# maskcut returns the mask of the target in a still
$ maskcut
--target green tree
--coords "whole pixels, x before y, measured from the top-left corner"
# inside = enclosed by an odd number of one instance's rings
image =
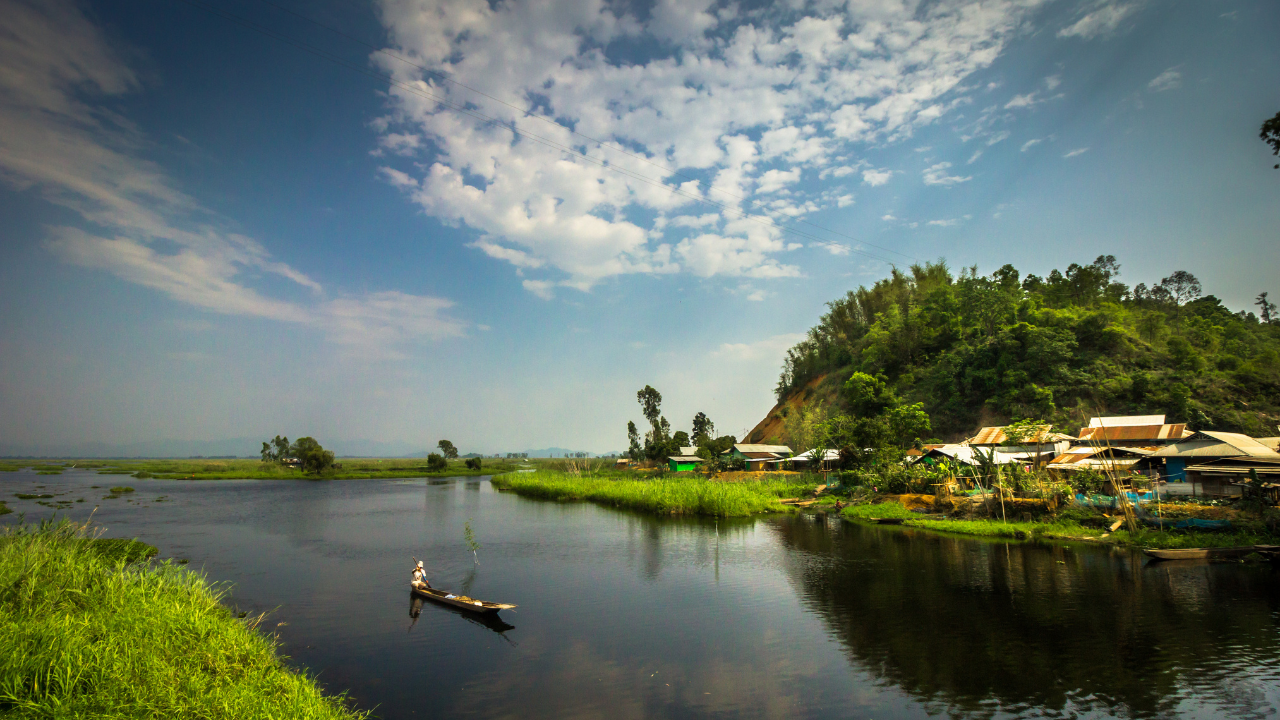
[[[1268,300],[1268,292],[1265,291],[1260,293],[1256,299],[1255,304],[1259,306],[1260,310],[1259,317],[1263,323],[1271,323],[1276,317],[1276,304]]]
[[[877,377],[861,372],[856,372],[844,383],[843,390],[845,399],[850,408],[857,416],[868,417],[877,416],[898,402],[898,398],[888,386],[883,377]]]
[[[436,453],[429,453],[427,457],[427,468],[429,472],[441,472],[447,470],[447,462],[444,457]]]
[[[280,462],[290,456],[291,448],[288,438],[278,435],[270,441],[263,442],[261,452],[262,462]]]
[[[628,457],[633,461],[639,462],[644,459],[643,454],[643,450],[640,444],[638,429],[633,421],[628,421],[627,425],[629,446]]]
[[[1175,305],[1181,306],[1202,296],[1202,290],[1201,284],[1195,276],[1187,271],[1180,270],[1161,280],[1160,288],[1166,292]]]
[[[450,459],[457,459],[458,455],[458,451],[452,442],[446,439],[443,439],[438,442],[438,447],[445,458]]]
[[[692,426],[691,440],[693,444],[701,446],[706,440],[714,438],[715,429],[714,425],[704,412],[699,412],[693,417]]]
[[[1264,121],[1261,127],[1260,136],[1262,140],[1273,148],[1273,155],[1280,155],[1280,111],[1275,116]],[[1277,164],[1273,167],[1280,170],[1280,164]]]
[[[642,408],[642,414],[651,425],[656,426],[660,415],[660,409],[662,401],[662,397],[660,393],[650,385],[646,385],[643,389],[637,392],[637,399]]]
[[[298,459],[303,471],[309,473],[320,473],[330,469],[334,466],[335,457],[333,452],[326,450],[312,437],[303,437],[294,442],[290,449],[290,454]]]
[[[661,414],[661,408],[662,396],[657,390],[647,384],[643,389],[637,392],[637,399],[642,409],[642,413],[651,426],[650,431],[645,434],[643,448],[643,455],[645,459],[661,459],[674,454],[679,451],[671,436],[670,424]]]
[[[672,443],[677,447],[686,447],[690,446],[690,436],[684,431],[676,431],[672,437]]]
[[[803,404],[784,418],[783,429],[788,443],[794,452],[800,453],[815,447],[815,443],[821,439],[821,431],[820,426],[826,419],[827,414],[824,406],[815,399]]]

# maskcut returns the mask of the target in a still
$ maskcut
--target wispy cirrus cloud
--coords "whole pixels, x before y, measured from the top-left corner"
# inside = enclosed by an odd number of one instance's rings
[[[325,300],[325,288],[300,270],[277,260],[257,241],[227,229],[231,223],[181,191],[159,165],[143,158],[150,141],[126,119],[101,104],[106,100],[142,89],[138,77],[98,28],[69,0],[0,0],[6,27],[0,39],[0,141],[0,178],[12,187],[34,193],[81,216],[84,227],[50,227],[44,245],[63,261],[106,271],[190,305],[223,314],[259,317],[317,327],[335,342],[387,346],[404,341],[461,334],[465,324],[444,314],[451,301],[387,292]],[[312,301],[284,300],[250,284],[249,276],[274,277],[310,291]]]
[[[967,182],[972,180],[972,176],[947,175],[946,172],[951,166],[951,162],[940,162],[928,168],[923,171],[923,182],[927,185],[940,185],[947,186]]]
[[[740,211],[788,219],[852,201],[837,183],[860,168],[859,151],[869,143],[892,144],[946,115],[969,92],[960,81],[995,60],[1041,0],[945,1],[930,4],[822,6],[747,13],[701,3],[659,2],[644,20],[623,5],[527,0],[493,4],[479,0],[379,0],[392,51],[509,104],[497,103],[410,65],[378,55],[373,59],[394,76],[391,112],[377,124],[387,158],[414,183],[395,183],[430,215],[475,229],[487,239],[478,249],[527,270],[536,258],[543,281],[585,289],[617,274],[674,272],[759,277],[796,276],[800,270],[779,257],[791,247],[776,230],[751,235],[737,218]],[[438,100],[474,106],[543,142],[451,113]],[[564,150],[567,146],[633,172],[679,184],[686,196],[607,169]],[[671,216],[703,216],[710,211],[720,216],[717,224],[696,229],[664,221]],[[890,170],[861,170],[863,183],[874,187],[890,180]],[[610,54],[616,42],[649,51],[639,57]],[[559,118],[581,134],[526,114],[529,109]],[[696,202],[703,197],[728,205],[722,212]],[[627,157],[588,137],[642,157]]]
[[[1182,78],[1181,74],[1175,67],[1166,70],[1151,80],[1148,84],[1148,89],[1154,92],[1162,92],[1175,89],[1181,86]]]
[[[1077,37],[1086,40],[1116,32],[1122,23],[1136,12],[1143,4],[1142,0],[1094,0],[1086,9],[1076,22],[1062,29],[1057,33],[1059,37]]]

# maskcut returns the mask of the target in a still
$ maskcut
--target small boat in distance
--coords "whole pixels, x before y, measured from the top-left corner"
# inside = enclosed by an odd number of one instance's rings
[[[478,600],[430,587],[419,581],[412,581],[411,586],[413,592],[427,599],[446,605],[471,612],[483,614],[492,614],[504,609],[514,608],[518,605],[491,602]]]
[[[1167,549],[1162,550],[1156,549],[1144,549],[1143,553],[1156,560],[1181,560],[1204,559],[1229,559],[1243,557],[1257,551],[1256,546],[1223,547],[1195,548]]]

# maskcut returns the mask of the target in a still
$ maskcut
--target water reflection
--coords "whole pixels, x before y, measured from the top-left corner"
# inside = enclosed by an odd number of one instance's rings
[[[229,602],[251,612],[269,611],[289,660],[385,719],[436,713],[493,717],[769,717],[1088,716],[1261,717],[1280,709],[1280,588],[1273,568],[1235,565],[1146,564],[1131,552],[993,543],[896,529],[846,525],[833,516],[802,516],[724,521],[644,516],[590,505],[543,502],[495,492],[483,479],[358,482],[191,482],[139,480],[133,501],[104,501],[96,519],[115,537],[140,537],[216,580],[235,582]],[[520,605],[518,612],[488,619],[410,597],[410,623],[403,623],[410,557],[423,558],[434,585]],[[74,471],[47,480],[23,471],[0,478],[9,493],[49,482],[49,492],[85,495],[100,476]],[[16,497],[1,523],[47,516],[47,509]],[[478,566],[463,537],[468,520],[481,546]]]
[[[1145,716],[1167,715],[1190,709],[1215,707],[1245,716],[1266,714],[1275,708],[1266,696],[1280,684],[1277,622],[1280,599],[1280,576],[1271,565],[1145,563],[1141,555],[1130,551],[977,541],[904,529],[873,528],[851,523],[832,528],[803,519],[772,524],[783,545],[798,551],[787,555],[786,572],[857,664],[921,700],[933,711],[988,716],[995,710],[1066,716],[1089,710]]]

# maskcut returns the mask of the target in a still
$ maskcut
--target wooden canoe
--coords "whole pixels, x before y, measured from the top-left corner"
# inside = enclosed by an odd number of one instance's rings
[[[1224,559],[1237,558],[1256,552],[1255,546],[1241,546],[1237,547],[1186,548],[1178,549],[1144,549],[1143,553],[1156,560]]]
[[[413,592],[425,598],[438,603],[475,613],[485,614],[496,613],[501,610],[518,607],[513,604],[496,603],[472,599],[464,600],[459,597],[447,597],[455,594],[429,587],[418,581],[412,581],[411,586]]]

